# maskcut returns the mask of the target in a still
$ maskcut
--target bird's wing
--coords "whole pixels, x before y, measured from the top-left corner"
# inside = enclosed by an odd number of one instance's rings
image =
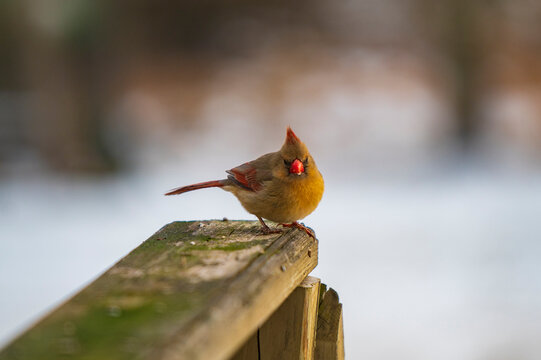
[[[272,179],[272,174],[267,164],[270,160],[268,154],[253,161],[248,162],[226,171],[229,175],[229,179],[243,187],[253,191],[260,191],[263,187],[263,182]]]
[[[243,187],[253,191],[257,191],[261,190],[262,186],[261,182],[258,181],[257,176],[257,169],[249,162],[241,165],[230,170],[226,171],[229,175],[229,179],[232,180],[239,185]]]

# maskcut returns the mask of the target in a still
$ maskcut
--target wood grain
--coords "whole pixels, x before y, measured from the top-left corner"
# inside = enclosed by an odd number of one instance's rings
[[[237,221],[172,222],[164,227],[83,290],[41,320],[0,352],[0,359],[111,359],[158,359],[169,360],[228,359],[280,305],[317,264],[317,241],[297,229],[288,230],[281,234],[263,235],[257,222]]]
[[[314,354],[320,280],[316,278],[308,276],[293,292],[271,316],[249,339],[230,360],[305,360],[313,359]]]
[[[331,288],[327,290],[326,285],[321,285],[316,335],[316,341],[315,360],[343,360],[345,356],[344,349],[343,316],[342,305],[339,301],[338,293]]]
[[[313,359],[315,340],[318,302],[320,281],[316,278],[308,277],[295,290],[260,329],[260,339],[261,359],[275,359],[292,360]]]

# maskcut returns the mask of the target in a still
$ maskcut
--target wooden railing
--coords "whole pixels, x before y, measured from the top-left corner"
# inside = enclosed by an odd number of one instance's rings
[[[78,294],[52,312],[0,351],[0,359],[189,359],[236,359],[264,360],[281,359],[344,359],[342,309],[335,291],[326,289],[319,279],[307,276],[318,262],[318,242],[297,229],[288,230],[281,234],[262,235],[257,222],[237,221],[198,221],[194,222],[176,222],[166,225]]]

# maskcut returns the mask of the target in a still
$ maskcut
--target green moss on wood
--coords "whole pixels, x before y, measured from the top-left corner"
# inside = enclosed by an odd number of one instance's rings
[[[222,268],[214,268],[215,273],[198,273],[197,266],[206,269],[213,266],[221,266],[222,261],[231,261],[230,252],[243,252],[243,258],[239,270],[259,256],[280,235],[266,236],[259,233],[259,223],[240,221],[206,221],[202,222],[174,222],[162,228],[89,286],[44,319],[0,352],[0,359],[152,359],[168,341],[168,336],[178,330],[223,289],[225,279],[236,274],[224,272],[224,277],[220,278]]]

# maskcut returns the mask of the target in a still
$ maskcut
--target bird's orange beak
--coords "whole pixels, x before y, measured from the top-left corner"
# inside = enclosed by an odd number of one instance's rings
[[[298,159],[295,159],[292,163],[290,167],[289,172],[294,174],[301,175],[304,171],[304,166],[302,162]]]

